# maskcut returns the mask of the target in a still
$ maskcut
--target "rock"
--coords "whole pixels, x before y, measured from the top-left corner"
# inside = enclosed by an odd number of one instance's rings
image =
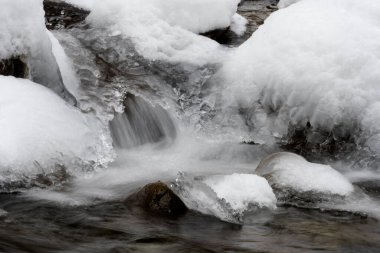
[[[29,71],[25,56],[21,55],[22,56],[14,56],[10,58],[6,59],[0,60],[0,75],[9,76],[13,76],[19,78],[27,78],[29,74]]]
[[[81,9],[64,2],[55,0],[44,0],[45,20],[46,27],[50,30],[65,28],[70,28],[79,23],[83,22],[86,18],[90,12],[87,10]]]
[[[180,198],[165,184],[160,181],[146,185],[135,193],[129,196],[126,200],[127,203],[131,203],[141,207],[145,210],[151,213],[159,214],[163,215],[176,216],[181,215],[186,213],[188,209]]]
[[[274,190],[277,198],[280,200],[286,200],[290,198],[294,199],[305,200],[309,202],[322,201],[326,199],[338,199],[346,197],[350,195],[354,192],[354,188],[347,178],[329,165],[314,163],[309,162],[301,156],[293,153],[285,152],[279,152],[270,155],[264,158],[257,167],[255,173],[266,178],[271,186]]]

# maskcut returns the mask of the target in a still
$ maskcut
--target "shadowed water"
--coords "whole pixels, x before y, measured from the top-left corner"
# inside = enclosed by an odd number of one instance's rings
[[[306,210],[289,207],[281,207],[273,213],[266,212],[248,215],[243,226],[222,222],[215,218],[190,212],[183,216],[176,219],[167,219],[149,215],[140,210],[135,210],[123,202],[110,202],[82,207],[68,207],[44,201],[34,201],[26,199],[21,195],[1,195],[1,208],[6,209],[8,214],[0,218],[0,251],[5,252],[159,252],[339,252],[378,252],[380,245],[378,240],[380,233],[379,222],[372,218],[365,219],[354,215]]]

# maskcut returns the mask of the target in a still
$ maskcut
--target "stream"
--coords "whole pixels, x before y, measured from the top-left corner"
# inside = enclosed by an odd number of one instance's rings
[[[229,31],[200,35],[188,41],[199,41],[210,55],[207,61],[195,65],[192,61],[177,63],[175,59],[184,57],[172,49],[158,60],[152,60],[142,54],[134,37],[125,35],[121,26],[112,30],[96,22],[93,13],[65,5],[60,13],[45,8],[53,52],[67,90],[76,99],[64,98],[70,104],[74,104],[85,120],[92,137],[96,139],[93,149],[85,149],[81,157],[60,155],[53,165],[34,162],[29,168],[15,172],[10,169],[2,171],[0,189],[0,252],[61,252],[108,252],[112,253],[133,252],[282,252],[286,253],[309,252],[380,252],[380,189],[379,156],[366,146],[356,130],[348,137],[343,134],[338,137],[336,127],[329,132],[311,127],[309,122],[301,127],[290,123],[285,135],[276,128],[282,122],[270,121],[270,135],[256,121],[283,116],[275,111],[276,100],[272,108],[265,105],[265,94],[259,100],[264,105],[249,107],[243,100],[229,104],[224,101],[229,90],[222,85],[221,64],[259,28],[267,17],[277,11],[276,0],[246,0],[238,7],[238,13],[248,20],[247,29],[239,36]],[[353,186],[349,196],[324,195],[309,189],[301,194],[280,184],[268,186],[277,203],[258,202],[254,204],[241,200],[250,190],[243,187],[248,184],[243,179],[254,173],[262,158],[277,152],[290,152],[302,155],[309,162],[327,165],[334,173],[325,175],[330,178],[325,187],[339,183],[334,176]],[[150,213],[128,202],[127,197],[143,186],[156,181],[164,182],[181,198],[189,209],[186,214],[173,217],[168,217]],[[214,182],[226,176],[232,178],[221,183],[231,193],[233,201],[219,196]],[[202,61],[205,56],[202,48],[191,52]],[[315,177],[306,171],[294,180]],[[79,147],[87,140],[75,140],[74,145]],[[186,41],[183,51],[192,49],[190,42]],[[183,44],[174,44],[173,49],[180,48]],[[60,1],[49,1],[52,6]],[[144,45],[144,50],[149,51],[149,45]],[[269,181],[274,178],[263,176]]]

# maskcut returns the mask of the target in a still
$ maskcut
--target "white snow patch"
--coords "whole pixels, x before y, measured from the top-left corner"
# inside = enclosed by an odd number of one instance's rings
[[[285,188],[293,189],[299,192],[306,192],[310,191],[327,194],[334,194],[346,196],[352,193],[354,189],[353,185],[340,173],[328,165],[313,163],[308,162],[301,156],[292,153],[282,152],[273,154],[263,159],[256,169],[256,173],[261,176],[270,176],[270,184]]]
[[[275,210],[277,200],[270,186],[265,178],[251,174],[238,174],[236,173],[231,175],[219,175],[207,177],[203,182],[215,191],[218,197],[225,200],[235,210],[242,212],[246,211],[252,205],[260,207],[267,207]]]
[[[277,6],[279,7],[277,8],[285,8],[291,5],[300,1],[302,0],[280,0]]]
[[[110,29],[110,34],[121,32],[125,36],[129,38],[135,43],[137,51],[145,57],[152,60],[163,60],[171,62],[186,62],[197,65],[201,65],[211,62],[219,62],[223,55],[222,47],[217,43],[205,37],[194,34],[204,32],[215,29],[228,27],[237,8],[238,0],[198,0],[194,1],[176,0],[161,1],[157,0],[111,0],[107,1],[99,1],[94,7],[87,20],[94,26],[103,28],[104,27]]]
[[[0,76],[0,174],[11,168],[12,173],[21,172],[28,174],[27,171],[32,169],[37,162],[42,168],[58,163],[70,162],[74,159],[82,159],[85,161],[95,161],[98,159],[96,150],[100,137],[91,131],[88,125],[87,120],[77,109],[70,106],[50,90],[42,86],[25,79],[18,79],[11,77]]]
[[[285,8],[273,13],[248,41],[238,48],[224,66],[220,72],[224,105],[246,107],[257,105],[253,114],[254,124],[270,131],[269,135],[285,136],[289,123],[305,125],[308,120],[313,127],[329,131],[337,127],[349,133],[356,129],[361,129],[364,135],[380,134],[378,113],[380,97],[380,58],[380,2],[369,0],[358,1],[354,0],[304,0],[289,8]],[[380,138],[375,136],[369,144],[375,148],[380,145]]]
[[[232,20],[230,27],[231,32],[232,31],[239,36],[241,36],[245,33],[246,29],[246,26],[248,22],[247,19],[237,13],[233,15]]]
[[[42,0],[1,0],[0,17],[0,59],[4,59],[17,54],[28,54],[31,49],[37,50],[43,46],[39,43],[45,44],[48,40],[44,21],[44,14],[42,6]]]

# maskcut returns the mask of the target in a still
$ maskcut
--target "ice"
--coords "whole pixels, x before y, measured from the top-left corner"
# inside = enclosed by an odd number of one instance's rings
[[[251,38],[236,50],[220,71],[219,83],[225,83],[221,87],[223,98],[221,103],[225,107],[251,108],[251,124],[256,129],[263,128],[263,135],[282,137],[286,136],[289,125],[305,126],[309,122],[314,129],[322,129],[333,134],[336,139],[359,135],[365,140],[369,138],[367,144],[376,150],[380,142],[379,133],[378,102],[380,98],[380,72],[375,70],[380,69],[380,47],[378,42],[380,38],[380,2],[368,0],[361,1],[351,0],[305,0],[286,8],[274,12],[254,34]]]
[[[229,27],[231,23],[232,17],[236,11],[237,5],[237,1],[233,0],[219,0],[195,1],[173,0],[167,1],[145,0],[129,0],[125,1],[117,0],[111,0],[109,1],[99,1],[94,7],[87,20],[92,25],[99,28],[105,27],[110,30],[110,34],[121,33],[132,40],[136,46],[137,51],[146,58],[153,60],[161,60],[175,63],[182,62],[198,65],[203,65],[207,63],[211,63],[220,62],[224,55],[224,51],[218,43],[207,38],[193,33],[205,32],[214,29]]]
[[[75,72],[72,61],[71,60],[66,54],[63,48],[55,37],[53,33],[49,32],[48,33],[49,37],[52,44],[52,51],[55,58],[59,67],[61,75],[62,75],[63,82],[65,86],[71,94],[73,94],[78,99],[79,80]]]
[[[50,90],[42,86],[25,79],[17,79],[13,77],[0,76],[0,140],[0,176],[2,180],[6,180],[8,175],[15,178],[19,174],[29,177],[34,173],[41,172],[39,169],[48,169],[56,164],[69,165],[78,160],[87,163],[97,163],[106,152],[102,148],[101,135],[91,130],[89,123],[90,118],[84,115],[78,110],[72,107],[55,94]]]
[[[313,163],[308,162],[301,156],[292,153],[280,152],[271,155],[262,160],[256,169],[256,173],[261,176],[267,177],[271,185],[277,188],[290,189],[294,190],[297,192],[312,192],[318,194],[332,194],[336,195],[347,196],[354,192],[354,186],[340,173],[328,165]]]
[[[63,84],[58,66],[52,52],[52,46],[48,36],[44,21],[43,0],[4,0],[1,2],[0,17],[0,60],[9,58],[13,56],[19,56],[21,55],[26,57],[29,69],[30,79],[51,89],[68,101],[75,102],[72,96],[68,93]]]
[[[225,200],[234,209],[241,213],[247,210],[252,206],[265,207],[272,209],[276,209],[276,198],[270,186],[265,178],[251,174],[240,174],[236,173],[231,175],[219,175],[207,177],[203,182],[215,191],[218,197]]]

